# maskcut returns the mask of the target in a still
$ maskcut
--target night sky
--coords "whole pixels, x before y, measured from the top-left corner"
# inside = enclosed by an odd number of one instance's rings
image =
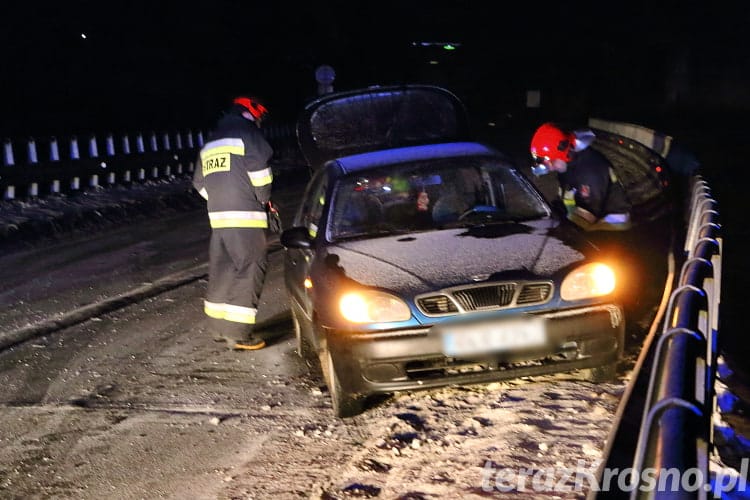
[[[450,87],[466,101],[470,110],[504,112],[522,104],[521,92],[529,88],[555,89],[551,93],[572,106],[633,108],[630,101],[655,102],[664,99],[665,87],[678,78],[689,78],[692,86],[728,79],[730,87],[748,79],[747,12],[724,2],[675,2],[666,3],[558,2],[551,8],[535,2],[521,2],[513,7],[499,3],[500,16],[488,12],[486,2],[404,2],[158,1],[78,1],[60,2],[6,2],[2,8],[0,44],[3,77],[0,86],[2,121],[0,135],[57,134],[76,131],[127,130],[200,127],[210,123],[231,96],[242,93],[256,94],[267,101],[278,121],[289,121],[305,101],[317,93],[313,73],[318,64],[331,64],[337,71],[336,89],[402,82],[438,83]],[[418,41],[456,41],[462,44],[451,54],[439,48],[414,46]]]

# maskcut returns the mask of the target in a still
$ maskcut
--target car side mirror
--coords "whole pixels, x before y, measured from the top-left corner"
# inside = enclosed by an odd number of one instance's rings
[[[280,242],[285,248],[308,249],[312,247],[312,239],[307,228],[305,227],[292,227],[282,232],[280,236]]]

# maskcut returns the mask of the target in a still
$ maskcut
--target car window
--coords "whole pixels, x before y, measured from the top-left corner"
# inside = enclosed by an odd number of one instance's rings
[[[310,235],[314,238],[317,234],[320,220],[325,202],[325,198],[328,178],[324,169],[318,171],[309,184],[307,188],[298,212],[294,222],[294,226],[302,226],[307,228]]]
[[[509,165],[498,159],[483,157],[465,157],[398,164],[356,173],[338,180],[334,190],[328,233],[330,239],[374,236],[419,231],[436,230],[457,225],[517,221],[549,216],[549,208],[530,184]]]

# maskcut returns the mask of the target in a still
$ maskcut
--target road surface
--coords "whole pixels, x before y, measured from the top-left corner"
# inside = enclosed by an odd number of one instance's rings
[[[0,498],[336,498],[348,495],[419,498],[482,497],[497,490],[498,471],[505,468],[531,480],[534,472],[580,466],[590,473],[601,450],[626,379],[613,384],[592,385],[574,374],[534,378],[479,386],[446,388],[384,398],[362,415],[346,420],[335,419],[318,368],[298,358],[281,278],[281,251],[274,251],[260,309],[267,333],[275,338],[264,351],[233,353],[207,335],[202,307],[208,230],[203,212],[193,211],[162,220],[3,256],[2,336],[26,332],[0,351]],[[561,496],[582,499],[588,483]]]

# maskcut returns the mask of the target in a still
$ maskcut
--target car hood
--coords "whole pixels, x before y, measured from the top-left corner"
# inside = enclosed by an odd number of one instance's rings
[[[328,247],[326,259],[327,266],[335,265],[339,273],[363,285],[410,293],[418,293],[460,284],[500,279],[517,279],[521,276],[531,279],[549,278],[562,269],[585,259],[585,254],[593,248],[570,232],[560,230],[554,221],[548,219],[534,222],[501,224],[468,229],[462,228],[344,242]]]
[[[436,86],[409,84],[396,86],[378,86],[323,95],[307,104],[297,120],[297,135],[300,148],[309,164],[316,168],[328,160],[360,153],[403,146],[462,140],[467,138],[468,118],[464,105],[456,96],[447,90]]]

